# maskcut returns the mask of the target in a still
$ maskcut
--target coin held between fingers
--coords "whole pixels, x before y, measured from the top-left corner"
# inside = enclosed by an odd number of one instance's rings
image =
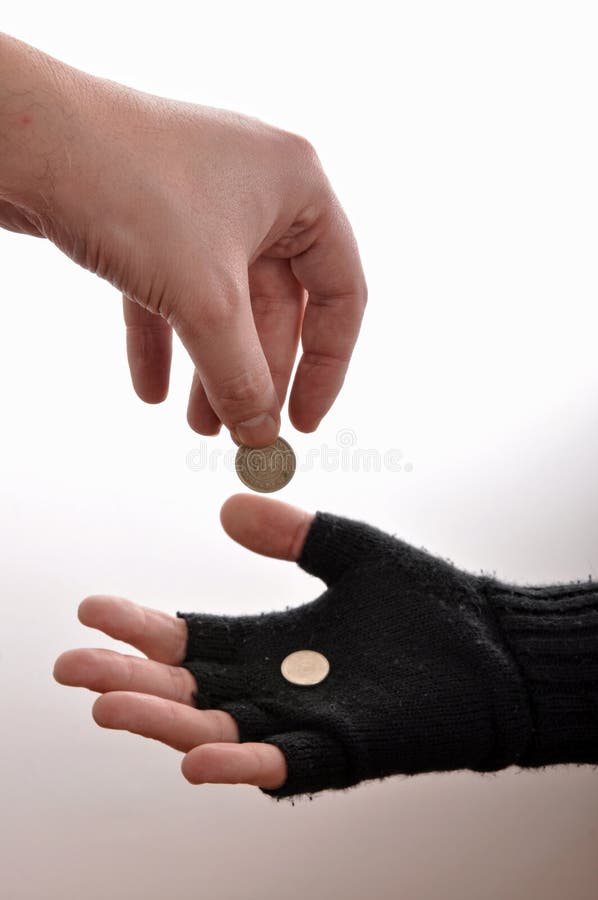
[[[263,448],[252,448],[242,445],[238,449],[235,461],[235,468],[238,476],[243,483],[252,490],[263,493],[269,493],[277,491],[284,487],[292,478],[296,469],[296,458],[291,446],[284,439],[279,437],[274,443]]]

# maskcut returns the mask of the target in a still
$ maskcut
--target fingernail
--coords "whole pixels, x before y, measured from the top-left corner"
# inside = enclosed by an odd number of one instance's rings
[[[231,432],[242,444],[254,447],[259,447],[266,446],[274,442],[278,436],[279,426],[271,415],[267,413],[263,413],[237,425]]]

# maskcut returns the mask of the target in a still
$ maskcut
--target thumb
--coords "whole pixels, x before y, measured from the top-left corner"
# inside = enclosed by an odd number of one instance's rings
[[[282,502],[252,495],[238,494],[228,499],[221,509],[221,522],[227,534],[239,543],[253,551],[270,557],[295,561],[306,571],[331,585],[349,570],[371,558],[378,558],[396,544],[392,537],[364,523],[320,512],[314,515]]]
[[[307,533],[314,519],[312,514],[283,502],[254,495],[238,494],[229,498],[222,507],[220,516],[222,525],[226,533],[235,541],[254,552],[274,558],[292,561],[297,561],[301,554]]]
[[[201,297],[186,306],[183,314],[177,311],[170,318],[171,323],[191,356],[213,410],[238,442],[254,447],[267,446],[277,438],[280,426],[280,407],[268,365],[256,330],[251,308],[247,272],[237,277],[228,276],[214,286],[202,286]]]

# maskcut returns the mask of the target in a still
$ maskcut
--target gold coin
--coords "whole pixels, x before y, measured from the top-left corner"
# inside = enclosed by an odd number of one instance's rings
[[[289,654],[283,661],[281,665],[281,672],[285,679],[294,684],[305,686],[315,685],[323,681],[327,676],[330,670],[330,666],[326,657],[319,652],[308,650],[300,650]]]
[[[283,439],[279,437],[274,443],[263,448],[252,448],[242,445],[238,449],[235,461],[235,467],[239,478],[246,486],[257,492],[268,493],[280,490],[291,480],[296,468],[295,454],[289,444]]]

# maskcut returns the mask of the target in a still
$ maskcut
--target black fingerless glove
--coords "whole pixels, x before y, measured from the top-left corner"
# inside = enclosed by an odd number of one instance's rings
[[[197,678],[196,706],[227,710],[238,722],[241,741],[262,741],[278,746],[287,758],[288,778],[282,788],[262,791],[276,798],[349,786],[394,774],[467,769],[490,772],[510,765],[533,766],[564,762],[598,762],[598,589],[592,582],[551,588],[518,588],[470,574],[367,525],[319,512],[307,536],[299,566],[327,582],[328,588],[317,600],[287,611],[240,617],[178,613],[188,623],[188,649],[183,665]],[[280,666],[289,653],[305,649],[323,653],[330,665],[329,675],[317,685],[303,686],[287,681]]]

